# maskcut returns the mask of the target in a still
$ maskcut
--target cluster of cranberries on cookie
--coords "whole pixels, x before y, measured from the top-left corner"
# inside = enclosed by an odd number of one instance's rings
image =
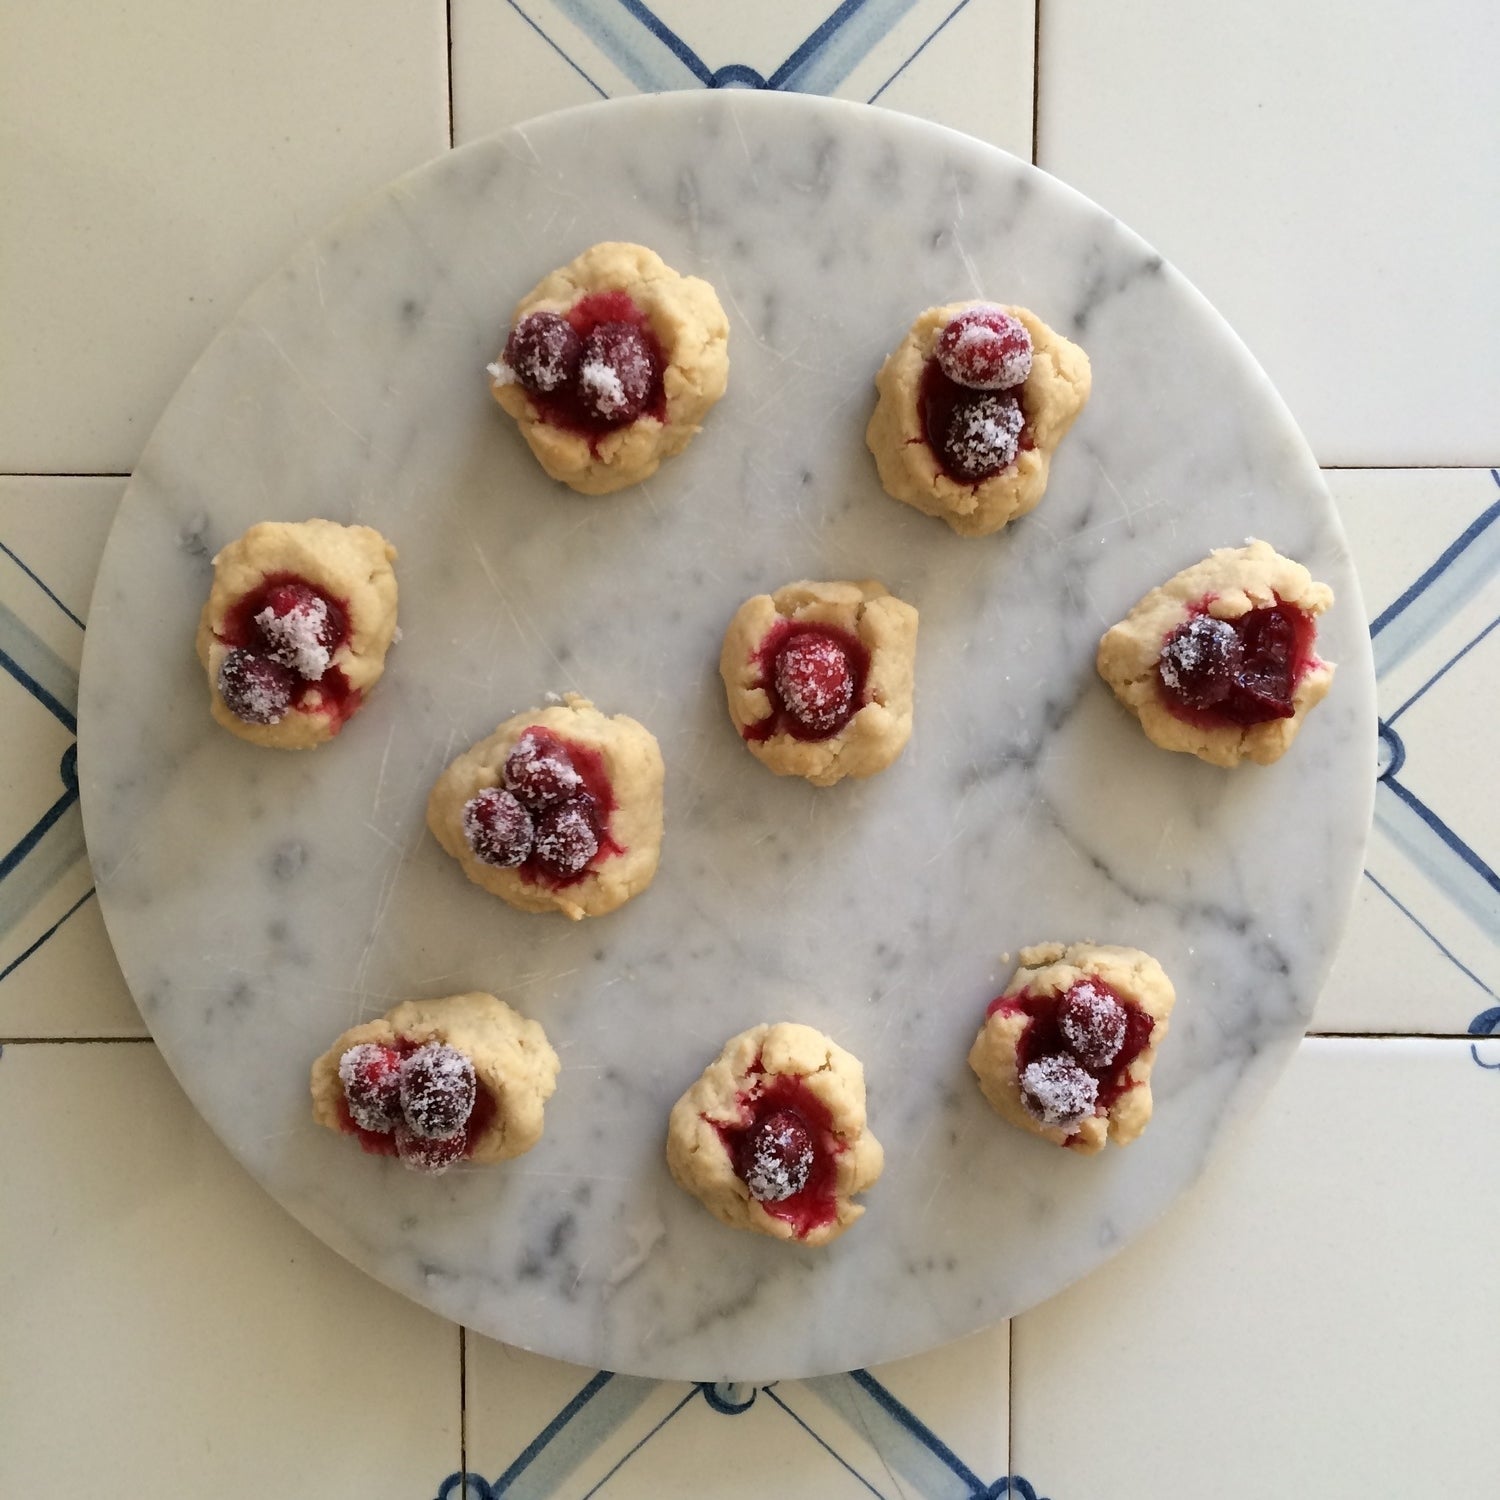
[[[255,525],[214,557],[214,581],[200,618],[195,647],[209,680],[211,711],[216,721],[239,737],[264,747],[308,749],[335,737],[357,710],[381,675],[396,626],[397,588],[393,569],[394,549],[374,529],[315,519],[296,523],[268,522]]]
[[[811,1246],[824,1245],[844,1232],[864,1211],[851,1198],[875,1183],[883,1167],[883,1151],[867,1127],[863,1071],[857,1059],[817,1030],[799,1023],[760,1024],[730,1039],[718,1057],[674,1106],[668,1122],[667,1160],[674,1179],[724,1224]]]
[[[746,601],[730,621],[719,660],[731,722],[751,753],[776,774],[802,777],[822,787],[848,776],[867,777],[885,769],[898,757],[911,735],[917,611],[876,582],[799,582]]]
[[[320,1125],[356,1137],[366,1153],[398,1157],[408,1169],[439,1175],[457,1162],[493,1163],[530,1151],[542,1134],[544,1105],[553,1092],[560,1063],[539,1023],[520,1016],[504,1002],[485,993],[469,993],[432,1001],[405,1001],[383,1017],[348,1030],[313,1065],[311,1083],[314,1117]]]
[[[657,868],[663,829],[663,762],[655,737],[638,722],[621,714],[608,718],[584,698],[569,694],[557,704],[515,715],[449,765],[432,788],[426,822],[444,849],[458,861],[469,879],[514,907],[529,912],[559,911],[574,919],[610,912],[649,886]]]
[[[988,535],[1034,508],[1045,492],[1052,454],[1088,400],[1092,376],[1087,355],[1025,308],[980,302],[951,304],[922,312],[875,379],[879,397],[865,435],[884,489],[894,498],[945,521],[954,531],[967,536]]]
[[[1221,549],[1154,589],[1102,637],[1097,656],[1098,671],[1155,745],[1191,754],[1218,766],[1232,767],[1247,759],[1264,765],[1275,761],[1289,748],[1308,712],[1328,693],[1335,669],[1316,654],[1317,619],[1333,602],[1330,588],[1313,580],[1306,568],[1258,540],[1238,549]]]
[[[687,445],[728,384],[727,320],[711,285],[699,278],[678,274],[645,246],[608,242],[593,246],[568,265],[550,274],[519,302],[501,356],[488,367],[492,396],[515,420],[544,471],[583,494],[606,494],[643,480]]]
[[[1125,1145],[1143,1132],[1153,1112],[1150,1075],[1175,999],[1173,987],[1157,961],[1137,949],[1089,944],[1048,944],[1022,950],[1018,969],[1003,993],[991,1003],[968,1058],[986,1100],[1008,1122],[1086,1155],[1100,1151],[1108,1141]]]

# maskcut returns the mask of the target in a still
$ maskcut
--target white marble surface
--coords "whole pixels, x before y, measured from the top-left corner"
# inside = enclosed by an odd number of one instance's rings
[[[560,118],[450,156],[394,186],[274,275],[211,348],[175,399],[128,492],[95,595],[81,704],[81,764],[90,851],[122,967],[170,1064],[230,1149],[305,1223],[375,1275],[482,1331],[575,1360],[653,1374],[772,1379],[891,1358],[1007,1316],[1081,1275],[1151,1220],[1199,1168],[1224,1118],[1269,1082],[1306,1022],[1342,923],[1368,819],[1372,716],[1368,646],[1347,554],[1316,469],[1275,395],[1209,307],[1131,235],[1080,198],[992,149],[901,118],[792,98],[693,94]],[[610,501],[580,500],[543,480],[478,380],[516,294],[579,247],[608,236],[639,238],[717,284],[733,319],[731,391],[700,440],[647,487]],[[668,766],[668,842],[652,892],[611,919],[574,927],[510,913],[461,880],[420,824],[427,785],[451,752],[548,691],[571,688],[640,717],[660,736]],[[920,305],[979,292],[1026,302],[1091,351],[1096,397],[1058,459],[1045,507],[1007,536],[970,542],[882,497],[860,440],[878,360]],[[1111,704],[1089,665],[1098,631],[1167,572],[1252,533],[1308,561],[1342,596],[1324,638],[1343,675],[1286,762],[1233,777],[1152,750]],[[403,638],[377,696],[337,744],[306,758],[259,754],[211,726],[189,642],[213,550],[256,519],[311,514],[376,523],[399,545]],[[659,1149],[666,1107],[732,1029],[781,1013],[822,1025],[864,1058],[889,1167],[858,1230],[819,1257],[723,1230],[669,1184]],[[333,1033],[399,997],[492,987],[544,1021],[565,1062],[543,1145],[513,1167],[419,1181],[312,1127],[304,1070]],[[872,783],[821,793],[761,773],[728,730],[713,670],[721,626],[742,596],[792,577],[877,574],[923,609],[916,736],[900,766]],[[1131,1152],[1081,1162],[1000,1128],[969,1083],[962,1055],[1009,950],[1046,936],[1089,935],[1148,947],[1175,978],[1184,1002],[1158,1071],[1158,1122]]]

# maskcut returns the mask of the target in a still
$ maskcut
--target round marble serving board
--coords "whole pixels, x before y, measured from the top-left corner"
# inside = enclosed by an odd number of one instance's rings
[[[250,299],[189,374],[154,435],[124,499],[92,601],[80,705],[82,803],[101,904],[127,980],[170,1066],[231,1152],[312,1231],[383,1282],[488,1335],[584,1364],[658,1376],[762,1380],[832,1371],[906,1355],[1021,1311],[1082,1275],[1142,1230],[1198,1173],[1227,1120],[1268,1085],[1304,1028],[1335,948],[1361,858],[1373,783],[1373,678],[1359,597],[1339,524],[1304,442],[1256,364],[1205,301],[1131,232],[1071,190],[994,148],[894,113],[797,96],[695,92],[610,103],[547,118],[455,152],[407,176],[303,249]],[[608,499],[580,498],[543,477],[484,381],[516,299],[547,271],[600,239],[638,240],[715,285],[731,319],[731,389],[690,448],[647,483]],[[425,794],[447,760],[507,716],[570,689],[645,722],[667,764],[666,840],[656,884],[617,914],[583,923],[516,913],[468,883],[423,828]],[[1341,666],[1333,691],[1280,765],[1228,773],[1152,748],[1093,673],[1096,638],[1148,588],[1210,549],[1262,535],[1335,587],[1321,649]],[[1027,305],[1090,353],[1094,397],[1058,455],[1041,509],[1000,535],[973,541],[883,496],[862,439],[879,362],[923,306],[978,295]],[[369,704],[333,744],[303,755],[255,750],[214,725],[191,641],[216,550],[257,520],[317,516],[377,526],[399,548],[401,639]],[[862,1059],[887,1166],[861,1222],[832,1248],[810,1251],[724,1228],[670,1182],[662,1151],[668,1108],[732,1032],[778,1017],[820,1026]],[[539,1147],[515,1163],[423,1179],[311,1124],[307,1067],[340,1030],[404,998],[492,990],[544,1024],[564,1063]],[[903,759],[879,778],[823,790],[768,774],[730,728],[715,667],[724,624],[744,597],[802,578],[878,578],[920,608],[915,733]],[[1084,936],[1148,949],[1175,979],[1180,1003],[1156,1071],[1156,1120],[1138,1144],[1084,1160],[1010,1129],[984,1105],[964,1060],[982,1013],[1023,944]]]

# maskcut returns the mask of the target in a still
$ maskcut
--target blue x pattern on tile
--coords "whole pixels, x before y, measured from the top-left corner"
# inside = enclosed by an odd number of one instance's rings
[[[906,1406],[866,1370],[785,1385],[697,1384],[688,1388],[663,1416],[640,1424],[642,1429],[618,1459],[583,1494],[583,1500],[599,1494],[695,1401],[724,1416],[741,1416],[764,1401],[777,1415],[813,1440],[850,1478],[850,1491],[892,1500],[915,1494],[926,1500],[1045,1500],[1027,1480],[1010,1474],[987,1483]],[[657,1388],[657,1382],[601,1372],[590,1379],[495,1481],[462,1472],[449,1475],[438,1487],[436,1500],[540,1500],[557,1495],[590,1459],[628,1427]],[[809,1419],[808,1394],[846,1420],[814,1427]],[[867,1448],[878,1464],[860,1464],[860,1447]]]

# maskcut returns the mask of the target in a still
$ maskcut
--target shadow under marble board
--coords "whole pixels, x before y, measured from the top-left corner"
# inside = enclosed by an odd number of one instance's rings
[[[124,972],[166,1059],[217,1134],[278,1200],[328,1243],[382,1281],[487,1335],[590,1366],[662,1376],[765,1381],[902,1357],[1018,1312],[1081,1276],[1138,1233],[1196,1176],[1228,1119],[1266,1088],[1302,1032],[1336,946],[1360,860],[1372,789],[1374,694],[1362,611],[1340,527],[1308,450],[1266,379],[1211,307],[1137,237],[1073,191],[994,148],[894,113],[803,97],[725,93],[641,97],[553,116],[457,151],[401,179],[306,247],[252,296],[186,378],[145,452],[111,535],[90,618],[80,706],[82,806],[101,902]],[[690,449],[637,489],[588,500],[546,480],[485,386],[514,302],[544,273],[602,239],[636,240],[715,285],[732,321],[730,390]],[[613,915],[583,923],[517,913],[470,885],[423,828],[426,792],[448,758],[514,712],[573,689],[652,728],[668,766],[663,864],[651,890]],[[1284,761],[1229,773],[1151,747],[1092,671],[1096,639],[1142,592],[1211,549],[1255,535],[1308,563],[1338,594],[1321,639],[1340,676]],[[1001,534],[973,541],[883,496],[863,440],[877,367],[921,307],[974,295],[1025,304],[1088,350],[1093,400],[1059,452],[1042,507]],[[399,547],[401,637],[374,697],[338,740],[310,754],[257,751],[214,725],[191,642],[215,551],[257,520],[317,517],[375,525]],[[819,1026],[862,1059],[887,1166],[861,1221],[833,1247],[811,1251],[724,1228],[670,1182],[662,1153],[668,1108],[732,1032],[783,1017]],[[340,1030],[405,998],[496,992],[544,1024],[564,1063],[541,1145],[514,1163],[424,1179],[313,1126],[307,1068]],[[801,578],[878,578],[921,609],[914,737],[900,762],[872,780],[821,790],[761,769],[731,730],[715,666],[724,625],[743,598]],[[1181,998],[1156,1074],[1157,1118],[1136,1145],[1083,1159],[1012,1130],[986,1107],[964,1062],[968,1044],[1022,944],[1085,937],[1140,946],[1161,959]]]

